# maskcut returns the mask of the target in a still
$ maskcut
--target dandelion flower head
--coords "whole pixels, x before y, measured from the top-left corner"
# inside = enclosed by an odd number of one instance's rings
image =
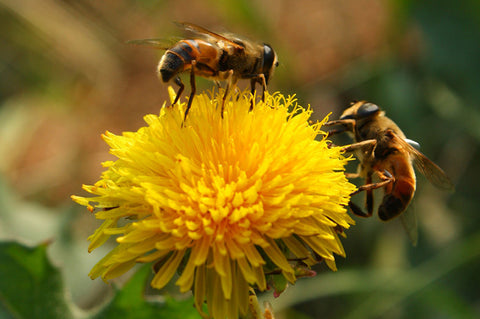
[[[97,183],[82,187],[95,197],[71,196],[75,201],[88,207],[103,223],[90,238],[90,251],[102,245],[111,236],[115,236],[117,246],[92,268],[90,276],[109,280],[123,274],[137,263],[158,262],[158,269],[151,282],[152,287],[161,289],[178,273],[176,283],[182,292],[192,291],[197,309],[204,315],[202,308],[205,301],[210,316],[214,318],[237,318],[248,311],[249,289],[253,287],[261,291],[268,289],[267,274],[274,269],[289,282],[294,283],[297,276],[291,260],[300,260],[309,267],[321,259],[331,268],[335,269],[334,254],[345,256],[338,234],[338,229],[347,229],[353,222],[345,210],[354,187],[344,176],[344,167],[347,161],[340,148],[329,146],[319,123],[309,126],[311,111],[298,105],[293,97],[266,93],[265,102],[259,102],[249,111],[252,96],[245,92],[227,99],[223,119],[220,113],[223,93],[205,93],[195,96],[187,119],[183,124],[184,103],[162,108],[160,114],[145,116],[146,126],[135,132],[125,132],[120,136],[107,132],[103,137],[118,160],[103,162],[105,170]]]

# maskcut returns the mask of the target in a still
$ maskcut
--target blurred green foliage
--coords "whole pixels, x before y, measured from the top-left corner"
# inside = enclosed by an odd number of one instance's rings
[[[0,295],[2,299],[0,306],[0,313],[3,318],[73,318],[67,303],[64,299],[64,292],[60,273],[48,261],[46,255],[46,245],[42,245],[35,248],[28,248],[16,243],[7,243],[0,243],[0,257],[1,263],[0,272],[1,278]]]
[[[146,265],[139,269],[131,279],[120,290],[116,290],[115,296],[98,310],[87,313],[82,311],[72,304],[64,290],[60,272],[49,261],[46,253],[47,245],[42,245],[32,248],[13,242],[5,242],[0,244],[0,255],[2,262],[0,268],[0,275],[2,279],[0,283],[0,294],[2,302],[0,304],[0,314],[2,318],[47,318],[51,319],[84,318],[106,319],[115,318],[135,319],[148,318],[196,319],[201,318],[195,308],[191,306],[193,302],[192,297],[178,302],[169,296],[162,302],[145,301],[144,294],[146,281],[151,271],[150,267]]]
[[[98,225],[92,215],[69,202],[69,194],[78,194],[82,183],[94,183],[101,171],[100,162],[111,158],[99,135],[107,129],[117,133],[139,128],[144,114],[157,112],[166,97],[166,88],[156,79],[154,69],[161,52],[129,47],[123,43],[131,39],[180,35],[171,21],[189,21],[215,29],[222,28],[270,43],[278,52],[281,62],[269,89],[296,94],[302,105],[311,104],[318,119],[331,111],[333,119],[353,100],[365,99],[380,105],[408,136],[421,144],[423,152],[445,170],[457,186],[454,194],[448,194],[435,189],[419,175],[414,208],[419,218],[420,234],[418,247],[411,247],[398,221],[382,224],[375,218],[359,219],[344,241],[347,258],[338,260],[338,273],[331,273],[319,266],[317,278],[302,279],[273,302],[277,318],[476,318],[480,316],[479,197],[480,92],[480,2],[475,0],[453,1],[352,0],[340,1],[223,1],[119,1],[115,2],[0,0],[0,111],[0,240],[20,240],[35,245],[49,239],[54,244],[30,249],[13,243],[2,244],[0,306],[0,317],[36,318],[34,301],[28,310],[18,306],[37,292],[37,298],[57,296],[53,299],[66,316],[86,315],[58,296],[64,289],[58,270],[45,261],[45,249],[61,268],[66,289],[79,307],[89,309],[103,303],[106,308],[99,315],[126,313],[124,299],[133,300],[131,312],[144,311],[147,316],[156,312],[158,306],[137,298],[148,267],[142,269],[123,290],[112,293],[104,283],[87,279],[87,272],[105,251],[87,254],[85,239]],[[208,88],[212,83],[199,79],[199,87]],[[3,280],[17,267],[17,277]],[[44,315],[55,319],[51,306]],[[46,277],[51,288],[44,288]],[[271,292],[264,297],[272,301]]]

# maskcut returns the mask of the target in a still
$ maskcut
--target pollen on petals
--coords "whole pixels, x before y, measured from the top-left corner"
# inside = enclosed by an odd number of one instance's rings
[[[337,227],[347,228],[354,223],[345,208],[355,187],[345,178],[344,169],[347,161],[339,147],[329,147],[321,129],[321,123],[310,125],[308,121],[312,111],[296,104],[294,97],[266,93],[265,102],[257,101],[250,113],[252,96],[247,92],[226,100],[223,118],[220,113],[223,92],[195,95],[188,117],[184,123],[185,102],[161,109],[160,115],[145,115],[146,126],[136,131],[117,135],[107,132],[103,136],[117,160],[104,163],[105,170],[97,184],[83,187],[95,197],[71,196],[74,201],[89,208],[103,223],[90,238],[90,251],[100,246],[111,236],[116,236],[117,246],[91,269],[90,277],[108,280],[122,274],[139,262],[156,262],[159,267],[150,285],[161,290],[178,273],[177,284],[182,292],[194,291],[196,309],[203,315],[203,302],[207,303],[208,313],[214,318],[236,318],[248,312],[249,287],[266,290],[268,273],[277,273],[293,284],[296,280],[294,264],[290,260],[301,259],[307,265],[315,264],[319,255],[331,269],[335,269],[335,255],[346,255],[336,232]],[[176,94],[170,89],[173,98]]]

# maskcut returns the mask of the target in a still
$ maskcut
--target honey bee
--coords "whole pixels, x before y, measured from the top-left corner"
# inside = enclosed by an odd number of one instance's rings
[[[158,39],[148,39],[128,41],[128,43],[154,46],[166,51],[160,60],[157,69],[157,74],[164,84],[172,80],[179,87],[172,106],[177,103],[185,87],[178,74],[189,71],[191,90],[184,116],[185,120],[191,106],[196,89],[195,76],[200,76],[217,82],[222,81],[227,82],[223,98],[221,114],[223,118],[224,106],[227,94],[232,86],[236,84],[239,79],[249,79],[252,93],[254,93],[256,83],[260,83],[263,89],[262,100],[268,83],[278,62],[277,56],[271,45],[251,42],[231,34],[217,34],[202,27],[191,23],[175,23],[181,28],[194,34],[194,39],[182,39],[172,46],[165,45],[165,41]],[[253,100],[249,109],[253,109]]]
[[[370,217],[373,212],[373,189],[384,188],[384,195],[377,212],[379,217],[383,221],[388,221],[399,215],[413,245],[417,243],[417,228],[415,215],[412,216],[413,212],[408,213],[407,208],[412,200],[416,189],[416,179],[413,166],[424,175],[434,185],[442,189],[449,190],[453,189],[453,185],[442,169],[430,160],[413,146],[419,144],[408,139],[398,126],[375,104],[363,101],[353,103],[344,111],[339,120],[327,122],[326,125],[341,125],[341,128],[329,132],[329,136],[344,132],[350,132],[356,142],[343,148],[348,152],[354,152],[359,162],[358,171],[354,174],[348,174],[349,178],[361,177],[365,179],[365,185],[359,187],[352,195],[366,191],[366,212],[352,202],[348,204],[354,214],[363,217]],[[372,182],[372,176],[378,177],[379,182]]]

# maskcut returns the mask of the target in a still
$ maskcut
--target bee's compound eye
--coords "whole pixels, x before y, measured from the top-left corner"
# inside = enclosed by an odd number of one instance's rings
[[[273,49],[270,45],[266,44],[264,44],[264,57],[263,65],[264,69],[269,69],[273,67],[271,66],[278,65],[277,58],[276,60],[276,55]]]
[[[357,118],[361,118],[370,116],[379,111],[380,109],[378,106],[372,103],[366,102],[359,107],[357,111]]]
[[[262,72],[265,77],[265,81],[268,85],[269,76],[270,77],[273,71],[273,66],[277,64],[277,58],[275,53],[273,49],[270,45],[266,44],[263,45],[264,49],[263,58]]]

